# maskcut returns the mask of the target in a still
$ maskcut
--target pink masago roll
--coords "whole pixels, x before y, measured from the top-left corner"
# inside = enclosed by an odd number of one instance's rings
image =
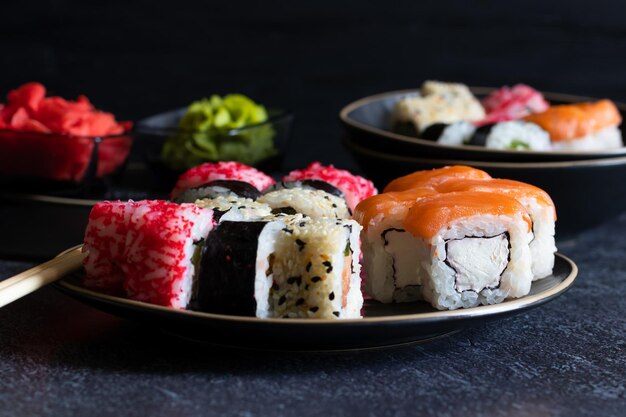
[[[311,179],[324,181],[332,185],[343,192],[346,201],[351,211],[353,211],[359,202],[373,195],[377,194],[377,190],[371,181],[359,176],[351,174],[349,171],[338,169],[331,165],[325,166],[318,162],[314,162],[304,169],[292,171],[282,179],[283,182],[294,181],[311,180]]]
[[[86,231],[83,250],[90,252],[84,262],[85,273],[85,286],[112,293],[122,293],[132,299],[175,308],[186,308],[190,299],[195,268],[193,260],[197,245],[205,239],[214,226],[213,210],[189,204],[177,204],[164,201],[106,202],[97,203],[92,209]]]

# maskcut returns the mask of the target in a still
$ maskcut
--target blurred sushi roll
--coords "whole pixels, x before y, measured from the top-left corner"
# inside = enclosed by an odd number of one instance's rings
[[[234,198],[240,197],[254,200],[261,196],[261,192],[256,187],[249,183],[243,181],[233,180],[215,180],[197,187],[185,189],[174,198],[174,202],[181,203],[192,203],[200,199],[221,197]]]
[[[421,88],[420,94],[407,97],[397,103],[393,113],[393,117],[396,123],[408,122],[413,123],[418,134],[420,134],[431,125],[438,123],[450,124],[460,121],[472,122],[482,120],[485,116],[485,112],[482,106],[466,85],[455,83],[448,83],[433,81],[426,81]]]
[[[290,214],[300,213],[313,218],[327,218],[349,219],[351,214],[345,199],[329,193],[320,189],[296,188],[285,188],[267,192],[257,199],[258,203],[266,204],[272,209],[272,213],[277,214],[281,213]]]
[[[98,202],[92,209],[85,234],[84,249],[88,254],[84,262],[85,274],[84,283],[86,287],[113,293],[122,293],[132,299],[159,305],[183,309],[187,307],[191,298],[196,268],[197,255],[214,225],[212,210],[198,207],[192,204],[177,204],[164,201]]]
[[[532,238],[532,222],[524,207],[516,200],[500,194],[481,192],[454,192],[425,197],[419,200],[411,207],[404,221],[404,228],[418,240],[420,248],[415,253],[418,259],[420,280],[424,299],[438,309],[450,309],[465,308],[502,302],[506,298],[517,298],[528,294],[532,280],[530,242]]]
[[[279,317],[288,318],[321,318],[330,319],[359,318],[363,300],[360,290],[360,274],[358,238],[360,227],[356,222],[349,220],[323,219],[312,219],[299,216],[279,216],[259,221],[245,222],[224,221],[217,226],[203,249],[198,280],[198,310],[210,312],[254,316],[261,318]]]
[[[436,123],[429,126],[421,133],[420,137],[424,139],[434,141],[444,145],[462,145],[469,142],[476,129],[474,125],[468,122],[462,121],[449,124],[441,123]]]
[[[365,291],[376,300],[386,303],[422,300],[422,284],[418,273],[419,267],[416,253],[421,249],[420,242],[404,229],[404,221],[410,208],[421,198],[436,194],[434,190],[426,188],[404,191],[390,192],[373,196],[361,202],[357,207],[354,214],[354,219],[362,225],[361,239],[364,262],[363,266],[366,274]]]
[[[622,119],[618,109],[611,100],[601,100],[596,102],[589,102],[566,105],[553,106],[541,113],[532,114],[524,118],[527,121],[536,124],[549,133],[553,148],[557,150],[597,150],[618,148],[623,146],[622,136],[619,127]]]
[[[181,175],[169,197],[174,201],[187,189],[205,188],[209,184],[218,180],[223,180],[244,182],[251,185],[259,191],[261,191],[274,184],[275,182],[271,177],[254,168],[238,162],[231,161],[223,162],[213,163],[205,163],[190,169]],[[244,193],[249,192],[249,186],[246,191],[241,187],[237,187],[236,184],[227,184],[221,183],[222,187],[227,189],[227,191],[241,197],[250,197]],[[211,192],[215,192],[214,188]]]
[[[467,144],[496,149],[521,150],[529,150],[546,151],[551,149],[550,135],[540,127],[535,124],[522,121],[510,121],[493,124],[488,124],[477,128]]]
[[[480,125],[489,124],[520,119],[530,114],[542,112],[549,108],[549,104],[541,93],[529,86],[522,84],[518,84],[512,87],[505,86],[494,91],[480,101],[487,113],[486,118],[477,123]]]
[[[552,273],[555,257],[554,255],[557,249],[555,243],[555,232],[556,210],[551,198],[545,191],[531,185],[516,181],[501,179],[492,179],[487,181],[467,180],[458,180],[446,182],[436,187],[437,191],[442,193],[471,191],[476,192],[485,192],[501,194],[515,199],[526,209],[532,221],[532,230],[533,238],[529,245],[531,253],[533,280],[544,278]]]
[[[265,218],[272,215],[272,208],[266,204],[261,203],[248,198],[236,197],[232,196],[230,197],[218,196],[214,198],[206,198],[194,201],[197,206],[203,208],[208,208],[213,210],[213,216],[216,222],[229,221],[246,221]]]
[[[364,178],[353,174],[346,170],[338,169],[331,165],[325,166],[318,162],[313,162],[307,168],[292,171],[281,180],[284,182],[316,180],[325,182],[340,190],[343,194],[350,210],[353,211],[357,204],[361,201],[373,195],[377,194],[377,190],[374,186],[372,182]]]

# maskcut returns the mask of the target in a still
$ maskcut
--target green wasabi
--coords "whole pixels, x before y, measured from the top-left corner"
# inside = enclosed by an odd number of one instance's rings
[[[161,156],[164,163],[173,170],[184,170],[207,161],[232,160],[252,165],[277,153],[274,144],[275,132],[271,124],[262,124],[269,119],[265,107],[240,94],[231,94],[222,97],[216,95],[192,103],[179,123],[180,132],[169,137],[163,145]]]

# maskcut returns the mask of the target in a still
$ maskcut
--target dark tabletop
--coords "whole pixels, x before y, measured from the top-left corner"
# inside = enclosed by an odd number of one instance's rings
[[[285,1],[193,2],[138,1],[80,2],[69,0],[50,0],[38,2],[11,2],[3,6],[0,34],[0,95],[26,81],[43,81],[53,93],[71,97],[86,93],[96,105],[126,119],[137,119],[182,105],[212,93],[242,92],[266,104],[295,109],[296,126],[285,170],[317,159],[346,168],[357,168],[340,142],[339,109],[353,99],[385,91],[418,87],[424,79],[458,80],[473,85],[494,86],[524,82],[543,90],[626,100],[626,36],[623,3],[608,0],[547,2],[457,1],[343,1],[289,2]],[[579,265],[580,275],[573,289],[549,304],[519,316],[475,328],[422,345],[387,350],[344,353],[305,354],[226,350],[185,341],[86,307],[49,287],[0,309],[0,416],[199,416],[203,415],[268,416],[392,415],[485,416],[624,416],[626,412],[626,221],[625,216],[558,246]],[[0,277],[6,278],[35,264],[0,260]],[[23,243],[37,246],[37,238],[29,235]]]
[[[208,345],[194,343],[93,310],[48,287],[0,310],[0,415],[197,416],[205,415],[268,416],[390,415],[485,416],[623,416],[626,409],[626,300],[626,266],[625,217],[560,244],[560,251],[574,259],[581,271],[573,288],[551,303],[522,315],[474,328],[425,344],[385,350],[341,353],[277,353],[214,348]],[[25,262],[1,261],[0,274],[6,278],[32,265]]]

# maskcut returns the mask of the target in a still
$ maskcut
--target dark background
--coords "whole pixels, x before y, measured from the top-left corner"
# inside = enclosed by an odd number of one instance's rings
[[[53,93],[69,97],[86,93],[98,107],[114,112],[121,119],[136,119],[185,105],[191,101],[215,93],[241,92],[264,104],[294,109],[297,115],[295,136],[287,169],[317,159],[349,167],[353,166],[340,144],[341,130],[337,115],[342,106],[355,99],[378,92],[416,87],[425,79],[455,80],[474,85],[496,86],[524,82],[539,89],[624,100],[626,96],[626,32],[624,3],[619,1],[469,1],[312,1],[224,1],[220,2],[104,1],[53,0],[3,4],[0,31],[0,88],[2,94],[31,79],[43,82]]]

